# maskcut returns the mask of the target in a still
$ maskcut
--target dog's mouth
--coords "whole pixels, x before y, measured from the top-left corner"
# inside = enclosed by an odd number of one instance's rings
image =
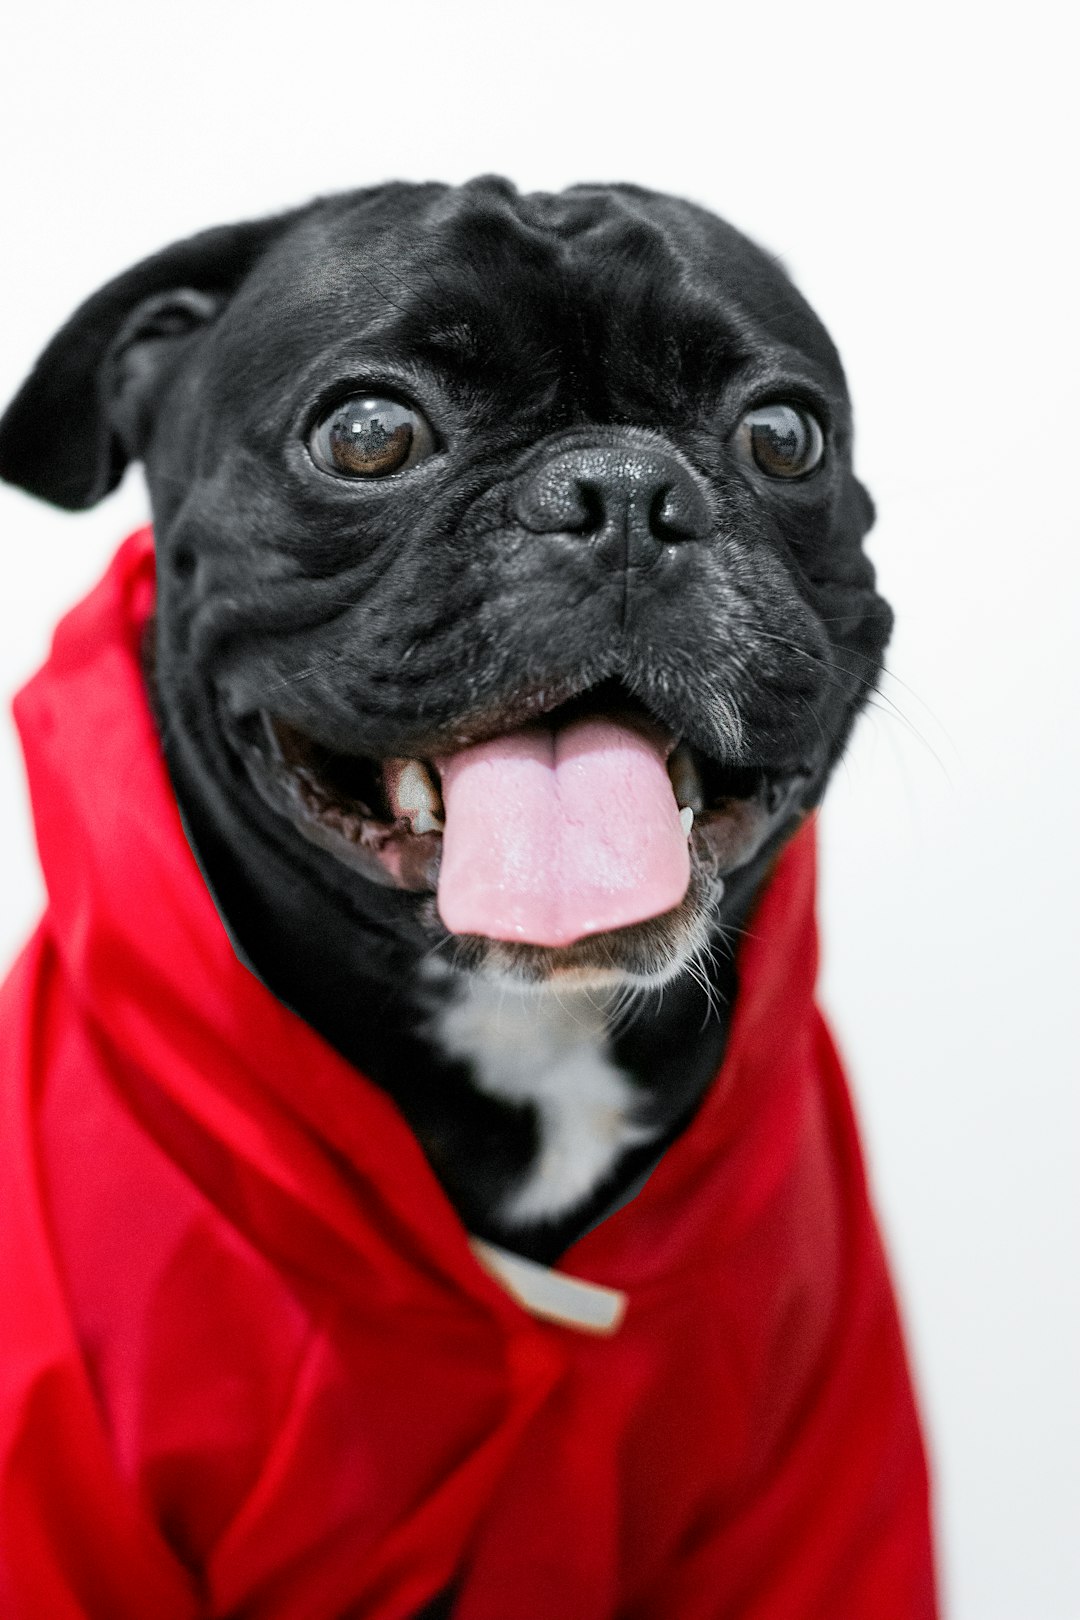
[[[438,918],[450,933],[573,957],[580,942],[610,938],[663,918],[699,912],[704,892],[719,893],[724,876],[751,861],[781,822],[796,811],[810,768],[777,769],[720,761],[672,734],[618,683],[607,683],[503,732],[490,721],[474,728],[483,740],[420,757],[373,758],[332,750],[268,709],[257,712],[237,737],[248,772],[262,797],[309,841],[377,883],[436,895]]]

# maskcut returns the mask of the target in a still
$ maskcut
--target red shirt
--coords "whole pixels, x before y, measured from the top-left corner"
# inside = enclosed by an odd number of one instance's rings
[[[813,833],[806,828],[780,858],[739,955],[740,987],[725,1061],[697,1116],[636,1197],[568,1251],[559,1269],[626,1294],[625,1318],[608,1337],[546,1322],[525,1311],[477,1264],[460,1223],[394,1104],[267,991],[236,958],[184,837],[139,673],[138,641],[154,595],[151,537],[129,538],[101,584],[60,626],[49,662],[16,701],[49,896],[46,918],[0,994],[0,1611],[16,1620],[167,1620],[242,1615],[247,1620],[403,1620],[456,1581],[455,1620],[920,1620],[935,1615],[924,1460],[901,1339],[841,1071],[813,997],[816,960]]]

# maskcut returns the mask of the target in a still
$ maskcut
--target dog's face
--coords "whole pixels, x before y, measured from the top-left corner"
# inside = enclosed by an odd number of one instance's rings
[[[498,820],[519,802],[496,778],[520,762],[521,738],[639,739],[647,781],[666,768],[674,815],[691,808],[689,884],[638,917],[583,933],[457,926],[455,957],[481,972],[660,979],[676,970],[722,920],[735,874],[754,876],[819,795],[864,696],[876,679],[891,619],[861,548],[872,507],[852,473],[850,412],[842,371],[828,336],[778,266],[726,225],[687,203],[623,187],[593,187],[524,198],[499,181],[462,188],[394,186],[319,203],[286,218],[181,243],[98,295],[53,344],[0,431],[2,473],[70,506],[96,499],[132,455],[146,462],[159,552],[156,682],[173,779],[224,912],[258,963],[260,922],[237,917],[229,870],[244,867],[243,907],[268,915],[278,903],[370,919],[427,949],[450,937],[436,897],[444,843],[442,789],[460,759],[482,758]],[[603,842],[605,817],[632,823],[639,806],[597,806],[590,838]],[[533,819],[523,810],[517,845],[527,867]],[[98,400],[70,424],[76,383]]]

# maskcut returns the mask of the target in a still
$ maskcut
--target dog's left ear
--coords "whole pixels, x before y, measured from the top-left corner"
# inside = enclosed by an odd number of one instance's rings
[[[75,510],[93,505],[116,486],[127,463],[141,454],[146,442],[154,393],[191,333],[211,322],[270,243],[296,218],[296,213],[208,230],[157,253],[108,283],[81,306],[48,346],[0,422],[0,477],[58,506]]]

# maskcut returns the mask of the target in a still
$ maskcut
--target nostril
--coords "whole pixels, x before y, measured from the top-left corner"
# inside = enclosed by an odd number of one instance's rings
[[[564,457],[541,469],[518,494],[515,505],[518,518],[531,530],[538,533],[558,532],[586,536],[593,534],[603,527],[606,520],[606,506],[603,485],[599,479],[579,473]]]
[[[603,528],[607,520],[607,504],[602,486],[591,480],[579,479],[577,485],[579,499],[580,517],[574,532],[585,535],[597,533]]]
[[[703,538],[709,527],[709,514],[700,492],[687,479],[678,483],[666,482],[657,488],[649,507],[649,528],[654,537],[661,541],[677,541]]]

